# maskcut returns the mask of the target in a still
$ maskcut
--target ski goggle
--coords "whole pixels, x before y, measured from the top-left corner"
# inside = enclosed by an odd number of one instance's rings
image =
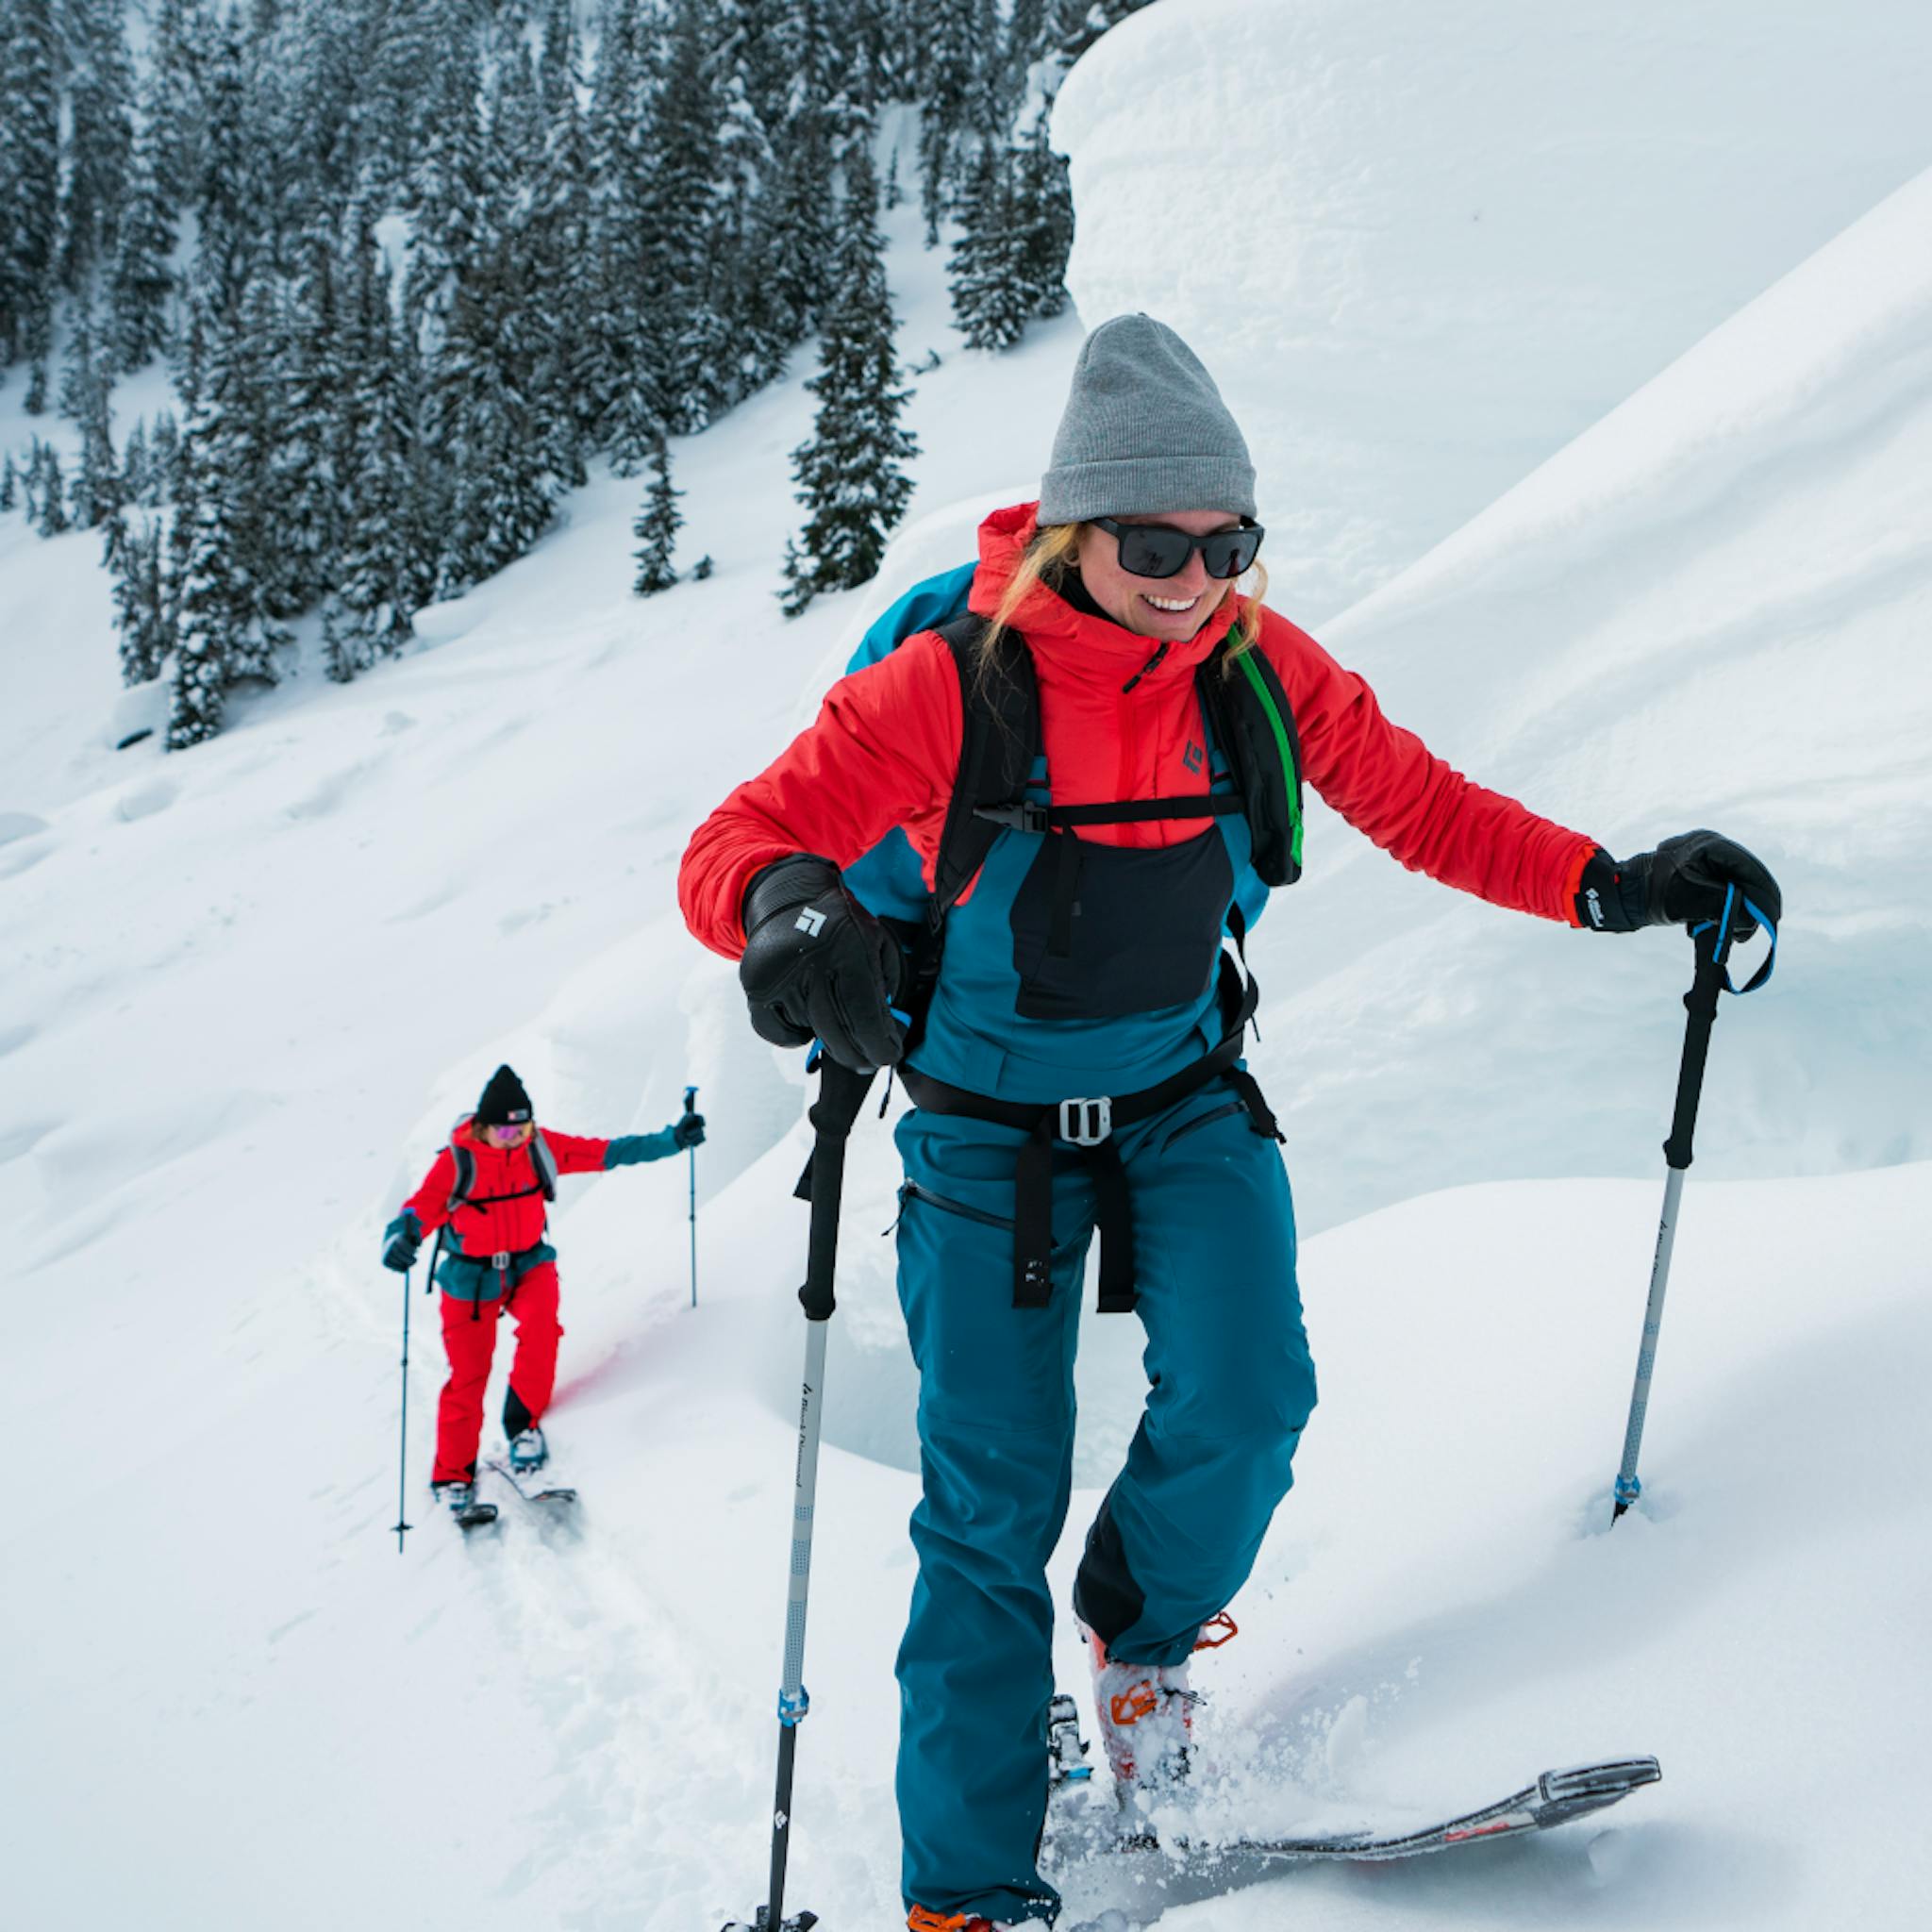
[[[1238,577],[1253,566],[1266,531],[1251,519],[1243,517],[1241,528],[1196,537],[1164,525],[1124,524],[1106,516],[1088,520],[1116,540],[1120,567],[1129,575],[1157,579],[1173,577],[1185,570],[1193,551],[1199,550],[1208,574],[1224,580]]]
[[[527,1130],[529,1123],[525,1122],[491,1124],[486,1130],[492,1139],[501,1139],[505,1137],[520,1137]]]

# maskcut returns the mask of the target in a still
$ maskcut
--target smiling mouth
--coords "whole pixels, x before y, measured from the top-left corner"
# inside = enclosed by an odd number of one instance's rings
[[[1156,609],[1168,614],[1183,613],[1192,608],[1200,600],[1199,593],[1192,597],[1185,599],[1165,599],[1142,592],[1141,597]]]

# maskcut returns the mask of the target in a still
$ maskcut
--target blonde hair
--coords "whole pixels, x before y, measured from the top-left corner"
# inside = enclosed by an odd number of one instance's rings
[[[1079,547],[1087,523],[1040,525],[991,616],[978,650],[978,679],[984,690],[999,647],[1019,608],[1041,584],[1077,567]],[[1236,658],[1253,648],[1259,632],[1261,609],[1268,587],[1266,569],[1257,559],[1247,574],[1254,588],[1242,600],[1234,644],[1223,660],[1224,675],[1229,673]]]

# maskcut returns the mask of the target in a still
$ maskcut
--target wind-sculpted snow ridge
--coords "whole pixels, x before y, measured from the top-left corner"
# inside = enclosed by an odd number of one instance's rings
[[[1770,989],[1721,1013],[1697,1148],[1700,1174],[1817,1173],[1932,1155],[1932,1036],[1922,997],[1932,920],[1915,880],[1932,832],[1932,174],[1899,191],[1421,563],[1326,630],[1326,642],[1374,680],[1386,709],[1466,771],[1627,853],[1691,825],[1716,824],[1761,852],[1781,879],[1790,914]],[[1670,933],[1610,941],[1526,924],[1405,876],[1324,812],[1311,815],[1307,882],[1277,901],[1252,949],[1271,1000],[1257,1062],[1281,1112],[1304,1211],[1317,1225],[1424,1186],[1493,1175],[1646,1172],[1667,1124],[1690,952]]]
[[[1322,624],[1446,535],[1928,162],[1924,103],[1932,90],[1932,13],[1915,0],[1870,0],[1834,10],[1801,0],[1701,0],[1697,6],[1527,10],[1519,0],[1168,0],[1131,16],[1074,68],[1057,103],[1054,139],[1070,152],[1079,224],[1068,280],[1085,322],[1141,308],[1180,328],[1215,372],[1256,447],[1274,582],[1304,623]]]

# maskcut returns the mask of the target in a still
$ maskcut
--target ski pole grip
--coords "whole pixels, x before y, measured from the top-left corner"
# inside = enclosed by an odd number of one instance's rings
[[[686,1116],[690,1116],[695,1111],[694,1101],[697,1089],[694,1085],[687,1087],[684,1092],[684,1111]]]
[[[1692,986],[1684,997],[1687,1022],[1671,1131],[1663,1148],[1668,1166],[1676,1171],[1688,1170],[1693,1159],[1693,1139],[1711,1033],[1725,978],[1726,935],[1720,924],[1709,924],[1691,933],[1696,961]]]
[[[835,1266],[845,1153],[848,1137],[874,1076],[872,1072],[859,1074],[841,1065],[827,1053],[819,1057],[820,1092],[808,1114],[816,1134],[809,1170],[810,1224],[807,1279],[798,1296],[809,1322],[827,1322],[835,1310]]]

